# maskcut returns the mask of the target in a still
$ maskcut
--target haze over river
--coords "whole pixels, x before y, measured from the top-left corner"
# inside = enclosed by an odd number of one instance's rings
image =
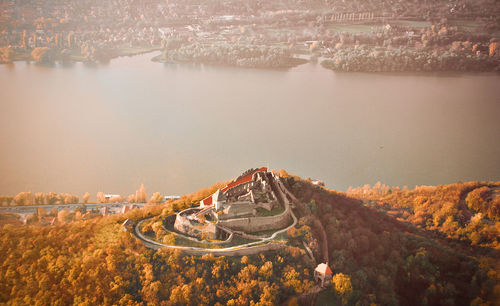
[[[300,176],[323,180],[328,187],[340,190],[380,181],[390,185],[432,185],[474,180],[500,180],[500,75],[466,74],[461,75],[337,73],[324,69],[318,64],[308,64],[286,71],[246,69],[192,65],[165,65],[151,62],[152,53],[135,57],[115,59],[106,65],[91,67],[78,63],[69,67],[43,67],[21,62],[11,65],[0,65],[0,193],[13,195],[21,191],[74,193],[80,196],[88,190],[94,197],[97,191],[129,195],[144,183],[149,196],[156,191],[166,194],[184,194],[236,176],[248,168],[268,165],[272,169],[283,169]]]

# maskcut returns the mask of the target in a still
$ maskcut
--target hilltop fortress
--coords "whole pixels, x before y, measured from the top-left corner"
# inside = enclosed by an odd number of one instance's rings
[[[245,237],[257,232],[284,228],[291,223],[292,219],[288,202],[285,198],[285,194],[279,178],[274,173],[268,172],[266,167],[248,170],[226,186],[201,201],[199,207],[190,208],[179,212],[176,216],[174,226],[175,230],[187,236],[209,241],[214,240],[228,241],[235,234]]]

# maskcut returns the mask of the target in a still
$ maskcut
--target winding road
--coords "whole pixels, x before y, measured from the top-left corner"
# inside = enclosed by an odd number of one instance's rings
[[[146,247],[154,249],[167,248],[171,249],[175,249],[188,252],[191,251],[223,254],[221,253],[252,247],[263,243],[272,241],[280,234],[285,232],[296,225],[298,220],[290,207],[290,203],[288,199],[284,194],[283,190],[288,191],[281,183],[278,178],[275,180],[280,184],[279,188],[276,188],[280,194],[282,199],[285,206],[285,210],[289,210],[293,220],[293,223],[287,227],[282,229],[275,232],[269,237],[261,238],[257,241],[235,246],[224,248],[211,249],[211,248],[190,247],[186,246],[169,245],[158,242],[148,238],[143,235],[140,230],[142,223],[153,218],[142,219],[136,224],[134,228],[134,232],[136,236]]]

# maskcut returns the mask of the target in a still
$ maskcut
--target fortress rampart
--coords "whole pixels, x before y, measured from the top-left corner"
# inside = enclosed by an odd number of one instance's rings
[[[219,220],[219,224],[225,227],[236,230],[252,233],[261,231],[265,230],[278,229],[286,227],[291,221],[290,212],[288,207],[282,214],[274,216],[262,217],[255,217],[241,218],[225,220]]]

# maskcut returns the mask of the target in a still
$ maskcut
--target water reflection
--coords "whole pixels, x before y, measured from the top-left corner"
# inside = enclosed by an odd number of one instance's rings
[[[69,66],[58,64],[51,68],[24,63],[0,66],[0,173],[0,194],[12,194],[22,190],[84,193],[102,191],[126,195],[135,191],[144,182],[150,193],[156,191],[175,194],[193,191],[231,177],[249,167],[265,165],[324,180],[329,187],[345,190],[349,185],[373,184],[378,180],[394,185],[439,184],[470,180],[498,180],[500,171],[500,143],[496,140],[500,134],[499,75],[458,75],[333,73],[312,62],[286,71],[246,69],[197,65],[162,64],[150,62],[151,54],[129,58],[119,58],[108,63],[91,66],[79,63]]]

